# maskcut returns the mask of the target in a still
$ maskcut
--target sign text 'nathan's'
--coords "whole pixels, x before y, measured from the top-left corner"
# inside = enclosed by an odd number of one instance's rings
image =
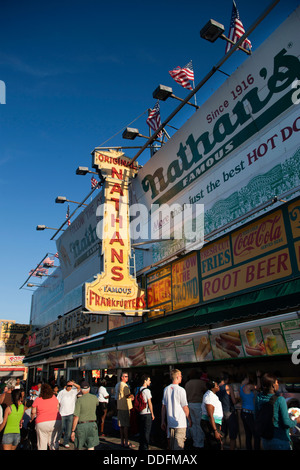
[[[138,170],[138,165],[133,163],[121,152],[110,151],[106,152],[99,152],[95,149],[93,166],[100,172],[104,180],[104,197],[102,230],[102,250],[104,271],[96,277],[94,282],[84,284],[84,308],[92,313],[109,314],[142,315],[145,308],[145,293],[139,287],[135,278],[131,275],[130,270],[131,247],[129,225],[129,195],[128,186],[131,180],[136,174]]]

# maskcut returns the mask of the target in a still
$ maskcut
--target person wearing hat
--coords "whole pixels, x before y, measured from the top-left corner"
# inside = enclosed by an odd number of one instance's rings
[[[82,394],[77,400],[75,405],[71,437],[71,441],[74,442],[75,446],[78,450],[85,448],[92,451],[99,443],[98,429],[97,422],[96,410],[99,403],[97,396],[90,393],[90,387],[89,382],[83,381],[80,386]]]

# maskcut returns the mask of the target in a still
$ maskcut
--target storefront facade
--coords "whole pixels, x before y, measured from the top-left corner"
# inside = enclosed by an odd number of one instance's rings
[[[112,176],[109,193],[113,204],[108,244],[99,245],[97,209],[109,198],[104,189],[61,235],[57,242],[60,264],[46,282],[48,289],[38,289],[33,296],[31,318],[32,330],[26,362],[29,368],[29,382],[54,378],[61,386],[67,379],[108,375],[118,377],[121,370],[127,369],[132,377],[145,371],[160,380],[174,367],[182,369],[186,380],[190,370],[195,367],[216,378],[224,369],[238,380],[248,372],[277,370],[293,394],[299,388],[300,310],[300,164],[299,141],[300,119],[298,108],[295,104],[295,80],[299,75],[299,16],[296,12],[256,51],[164,146],[152,158],[138,173],[131,186],[131,201],[146,205],[147,219],[139,222],[161,228],[156,218],[148,220],[150,204],[204,204],[204,238],[197,248],[181,240],[153,243],[149,251],[136,253],[136,273],[129,266],[130,243],[125,246],[115,224],[129,216],[118,211],[120,196],[125,197],[123,172],[127,161],[93,151],[93,165],[102,177]],[[226,101],[226,112],[217,118],[210,112]],[[102,285],[109,270],[119,287]],[[102,295],[106,288],[112,297]],[[285,48],[286,42],[292,45],[289,51]],[[134,298],[125,297],[134,291]]]

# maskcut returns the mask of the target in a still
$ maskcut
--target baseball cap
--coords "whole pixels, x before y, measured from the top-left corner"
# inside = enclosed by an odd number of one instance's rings
[[[87,381],[83,381],[81,384],[80,388],[84,390],[85,389],[91,388],[90,387],[90,386],[88,382]]]

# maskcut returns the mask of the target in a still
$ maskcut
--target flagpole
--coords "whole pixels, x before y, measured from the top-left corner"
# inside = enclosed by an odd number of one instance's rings
[[[194,97],[195,104],[197,107],[197,103],[196,94],[195,92]],[[195,89],[195,81],[193,81],[193,89]]]

